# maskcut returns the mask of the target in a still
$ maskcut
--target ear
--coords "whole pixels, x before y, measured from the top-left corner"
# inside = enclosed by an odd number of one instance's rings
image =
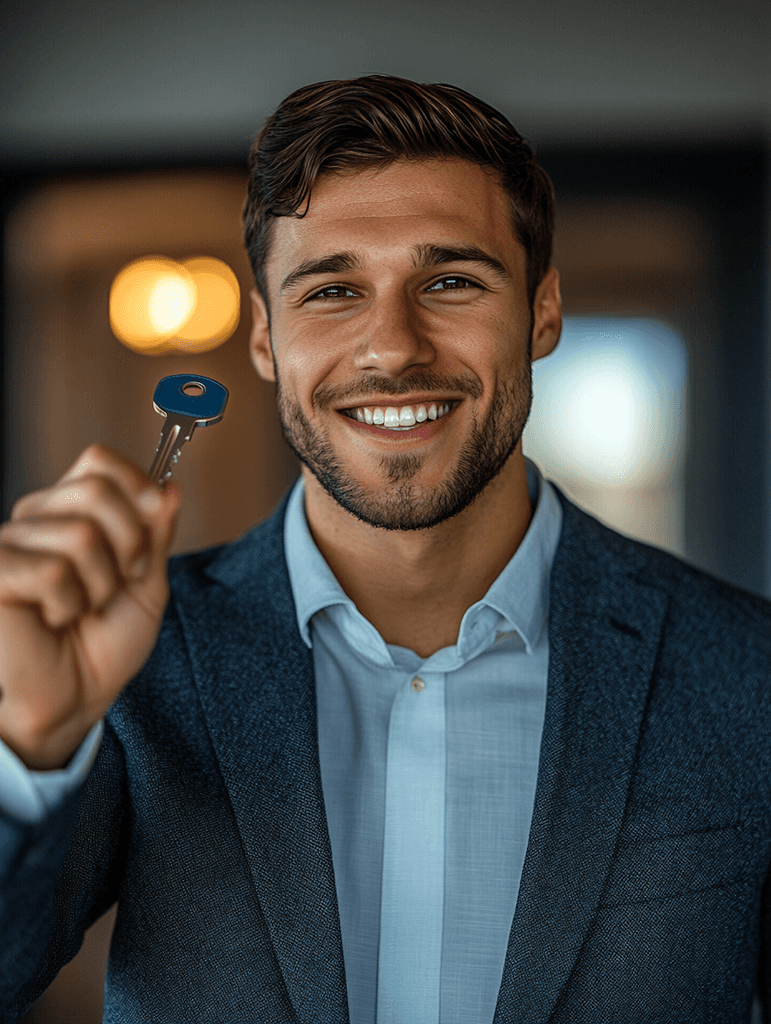
[[[551,266],[538,286],[534,301],[534,322],[532,338],[532,359],[536,360],[550,354],[556,346],[560,338],[562,326],[562,305],[559,284],[559,275],[557,269]]]
[[[252,309],[253,324],[251,329],[249,349],[252,362],[257,372],[261,378],[269,382],[276,382],[275,366],[270,338],[268,312],[263,297],[257,289],[253,289],[250,293]]]

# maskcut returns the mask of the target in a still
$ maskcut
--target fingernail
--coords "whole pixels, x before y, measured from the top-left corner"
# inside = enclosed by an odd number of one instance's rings
[[[129,569],[129,574],[132,578],[139,579],[145,576],[150,566],[150,559],[148,554],[145,553],[141,555],[134,561]]]
[[[138,504],[140,508],[144,513],[152,515],[158,512],[163,503],[162,497],[160,491],[154,487],[149,487],[142,492],[138,498]]]

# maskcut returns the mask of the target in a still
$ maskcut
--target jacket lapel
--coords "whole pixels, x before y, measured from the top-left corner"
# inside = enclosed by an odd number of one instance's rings
[[[322,795],[316,725],[316,702],[312,654],[300,638],[283,549],[284,502],[272,519],[227,548],[204,570],[208,578],[178,594],[178,608],[212,741],[231,800],[258,895],[290,999],[299,1020],[349,1021],[342,946],[329,837]]]
[[[567,982],[595,913],[612,858],[625,807],[637,743],[667,602],[664,591],[633,578],[640,559],[624,542],[561,498],[564,512],[562,535],[551,574],[549,629],[549,668],[547,704],[532,825],[494,1023],[548,1021]]]

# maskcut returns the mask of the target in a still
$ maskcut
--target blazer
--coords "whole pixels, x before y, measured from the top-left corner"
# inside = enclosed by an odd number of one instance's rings
[[[41,826],[0,820],[0,1004],[3,1021],[14,1021],[79,949],[84,930],[117,900],[118,910],[106,982],[104,1021],[119,1024],[343,1023],[348,1021],[343,953],[318,757],[313,659],[299,635],[283,549],[283,504],[272,518],[233,543],[171,560],[171,597],[156,650],[108,712],[101,750],[86,784]],[[551,577],[548,696],[532,827],[494,1023],[665,1024],[748,1021],[755,983],[768,1006],[771,968],[768,868],[771,854],[771,609],[767,603],[722,584],[657,550],[634,542],[605,528],[563,498],[563,530]]]

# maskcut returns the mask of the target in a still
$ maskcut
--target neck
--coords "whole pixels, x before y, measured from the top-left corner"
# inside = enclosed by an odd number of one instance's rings
[[[340,507],[304,467],[306,513],[313,538],[345,593],[352,599],[361,613],[376,627],[386,643],[407,647],[425,659],[436,651],[456,643],[463,614],[472,604],[481,599],[515,552],[529,526],[532,513],[524,460],[519,447],[512,455],[501,472],[465,511],[433,528],[404,531],[378,529],[365,524]]]

